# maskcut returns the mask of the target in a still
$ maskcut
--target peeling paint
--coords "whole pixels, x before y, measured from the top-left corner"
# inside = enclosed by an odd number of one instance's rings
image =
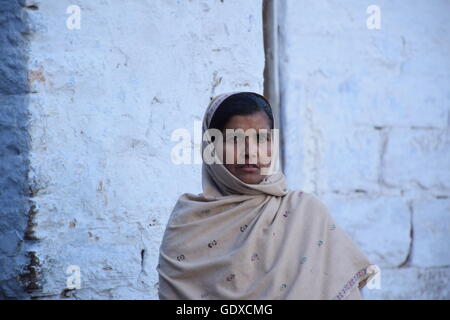
[[[19,276],[21,281],[24,288],[27,293],[33,293],[42,289],[42,286],[40,282],[41,272],[41,265],[35,251],[31,251],[27,253],[29,261],[25,268]]]

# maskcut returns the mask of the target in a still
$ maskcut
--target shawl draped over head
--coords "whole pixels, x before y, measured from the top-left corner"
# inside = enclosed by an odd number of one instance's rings
[[[208,164],[202,163],[202,181],[203,193],[197,195],[186,193],[180,196],[169,218],[160,248],[157,270],[159,275],[159,299],[347,299],[350,292],[362,287],[376,274],[376,269],[346,233],[335,222],[324,204],[313,194],[287,188],[284,174],[280,171],[271,174],[259,184],[246,184],[228,171],[223,164]],[[231,92],[216,96],[210,103],[203,119],[203,134],[208,128],[214,112],[226,98],[238,92]],[[205,141],[202,145],[202,154],[206,145]]]

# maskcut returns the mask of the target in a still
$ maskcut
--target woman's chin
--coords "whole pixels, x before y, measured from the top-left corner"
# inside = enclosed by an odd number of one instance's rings
[[[262,181],[264,177],[263,177],[258,173],[240,173],[240,174],[236,176],[242,181],[247,184],[258,184]]]

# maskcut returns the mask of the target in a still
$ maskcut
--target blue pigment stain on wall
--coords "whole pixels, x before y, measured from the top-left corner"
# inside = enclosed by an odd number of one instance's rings
[[[26,21],[26,9],[23,1],[0,0],[0,145],[0,299],[27,298],[28,292],[38,288],[37,279],[38,261],[34,256],[33,252],[27,252],[27,244],[34,241],[32,229],[34,209],[30,211],[28,182],[27,180],[29,164],[28,156],[29,152],[29,137],[27,129],[27,109],[29,98],[27,67],[28,58],[26,53],[28,38],[30,34]]]

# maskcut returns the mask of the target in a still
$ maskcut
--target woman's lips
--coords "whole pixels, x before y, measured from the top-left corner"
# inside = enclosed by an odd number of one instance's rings
[[[255,173],[259,171],[259,167],[257,165],[253,164],[249,164],[247,165],[242,165],[238,166],[239,169],[245,172],[250,173]]]

